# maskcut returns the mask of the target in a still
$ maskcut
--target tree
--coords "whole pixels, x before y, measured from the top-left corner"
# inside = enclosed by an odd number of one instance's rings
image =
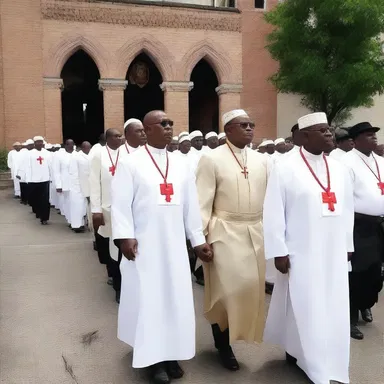
[[[382,34],[384,33],[384,0],[286,0],[265,15],[267,22],[276,27],[269,35],[267,48],[274,59],[279,62],[279,70],[270,79],[280,92],[298,94],[302,96],[302,104],[314,111],[322,111],[326,113],[330,123],[345,119],[353,108],[364,106],[369,107],[373,105],[373,96],[384,92],[384,62]]]

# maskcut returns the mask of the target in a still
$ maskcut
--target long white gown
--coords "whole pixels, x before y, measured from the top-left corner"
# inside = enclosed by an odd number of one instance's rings
[[[121,262],[122,285],[118,319],[118,338],[133,347],[133,368],[146,367],[162,361],[191,359],[195,354],[195,317],[190,269],[185,238],[189,238],[193,247],[205,243],[194,177],[190,171],[187,163],[174,153],[169,153],[169,175],[167,181],[173,184],[174,193],[169,204],[160,193],[160,186],[163,180],[144,147],[122,159],[112,183],[112,230],[114,239],[136,238],[138,242],[138,253],[135,261],[129,261],[124,256]],[[166,151],[148,147],[160,168],[165,174],[166,162]]]
[[[322,190],[311,174],[298,151],[289,156],[282,162],[278,162],[272,170],[268,184],[264,208],[264,234],[266,259],[289,255],[291,266],[289,273],[285,275],[278,273],[270,305],[264,337],[264,341],[280,345],[290,354],[296,358],[298,366],[303,369],[315,384],[329,384],[330,380],[349,383],[350,324],[349,315],[348,266],[347,253],[353,251],[353,232],[354,214],[353,191],[350,177],[345,167],[337,161],[328,158],[331,181],[331,189],[336,195],[337,201],[335,213],[331,213],[326,204],[322,204],[321,197]],[[327,186],[325,165],[322,156],[316,156],[304,151],[306,158],[323,185]]]
[[[70,216],[70,193],[71,179],[69,173],[69,165],[71,157],[74,153],[69,153],[65,150],[61,150],[57,152],[57,156],[54,162],[54,174],[56,189],[62,189],[62,193],[58,193],[61,214],[64,215],[68,223],[72,222],[71,221]]]
[[[19,197],[21,193],[20,188],[20,180],[16,178],[16,171],[18,167],[18,163],[20,156],[20,150],[19,152],[13,149],[8,153],[7,162],[8,167],[11,171],[11,177],[13,181],[14,187],[14,195]]]

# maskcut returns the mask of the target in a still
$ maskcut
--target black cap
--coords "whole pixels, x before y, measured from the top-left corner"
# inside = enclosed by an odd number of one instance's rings
[[[350,136],[348,130],[345,128],[339,128],[335,130],[335,137],[336,141],[340,141],[350,139]]]
[[[295,124],[291,129],[291,133],[292,133],[299,129],[299,128],[298,124]]]
[[[350,128],[349,130],[349,134],[352,139],[354,139],[359,135],[365,132],[370,131],[377,132],[381,129],[377,127],[373,127],[369,122],[363,122],[358,124],[357,124]]]

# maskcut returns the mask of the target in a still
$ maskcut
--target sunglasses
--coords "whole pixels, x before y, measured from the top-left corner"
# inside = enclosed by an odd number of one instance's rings
[[[166,119],[164,120],[162,120],[162,121],[150,124],[148,125],[154,125],[159,124],[164,128],[168,126],[173,127],[174,123],[172,120]]]

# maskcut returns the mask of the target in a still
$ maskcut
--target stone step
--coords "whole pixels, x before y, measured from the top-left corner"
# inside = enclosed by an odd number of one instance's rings
[[[0,179],[0,190],[12,189],[13,187],[13,181],[11,179],[5,180]]]
[[[0,172],[0,180],[10,180],[11,178],[11,173],[9,172]]]

